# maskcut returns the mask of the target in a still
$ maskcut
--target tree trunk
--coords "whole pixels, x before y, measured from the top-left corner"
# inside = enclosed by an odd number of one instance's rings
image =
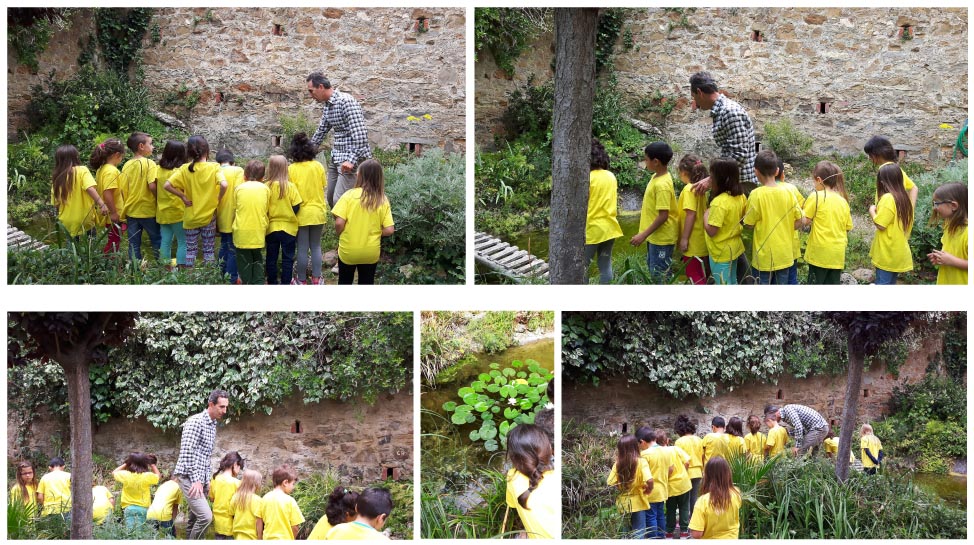
[[[72,501],[71,539],[92,539],[93,524],[92,505],[92,475],[93,471],[90,381],[90,355],[89,351],[79,347],[66,354],[59,361],[65,372],[70,410],[71,489]]]
[[[841,483],[847,479],[849,470],[849,454],[851,450],[851,442],[857,419],[857,406],[861,387],[865,356],[862,346],[853,342],[852,334],[848,334],[848,344],[849,364],[847,380],[847,386],[844,403],[835,472],[837,479]]]
[[[599,9],[593,8],[555,8],[555,37],[556,41],[555,80],[552,138],[552,189],[549,249],[550,281],[554,284],[584,284],[588,265],[584,260],[585,228],[588,200],[593,108],[595,85],[595,44]]]

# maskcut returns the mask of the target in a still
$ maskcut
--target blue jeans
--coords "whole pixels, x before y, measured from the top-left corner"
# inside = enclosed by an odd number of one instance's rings
[[[642,511],[635,511],[630,513],[631,529],[631,537],[634,539],[642,539],[647,537],[646,532],[649,512],[647,509]]]
[[[293,277],[293,268],[296,244],[296,236],[290,235],[283,231],[275,231],[265,236],[266,250],[266,275],[268,284],[279,284],[289,285]],[[281,257],[281,272],[278,278],[277,262],[279,253]]]
[[[764,285],[776,284],[777,285],[784,285],[788,284],[789,274],[790,269],[782,269],[775,271],[758,271],[759,275],[759,284]]]
[[[143,231],[147,232],[154,254],[154,258],[158,259],[159,252],[161,241],[161,237],[159,225],[154,217],[146,218],[141,218],[127,217],[128,232],[129,252],[130,258],[137,260],[142,260],[141,244]]]
[[[648,531],[646,537],[653,539],[661,539],[665,538],[665,530],[666,526],[665,517],[665,502],[658,502],[656,503],[651,503],[648,515],[647,526]]]
[[[648,243],[647,264],[650,274],[655,279],[659,279],[660,283],[669,277],[669,270],[672,260],[672,256],[674,249],[674,245],[656,245],[652,243]]]
[[[711,271],[711,275],[714,279],[717,285],[737,285],[737,261],[723,262],[716,262],[708,257]]]
[[[186,252],[187,254],[185,232],[181,222],[170,224],[159,224],[161,237],[160,250],[160,259],[168,265],[171,261],[172,253],[171,248],[173,237],[177,242],[176,258],[177,265],[186,265]]]
[[[220,233],[221,245],[219,252],[219,259],[221,266],[221,273],[225,275],[229,275],[231,284],[235,284],[238,278],[238,272],[236,260],[236,250],[233,244],[232,233]]]
[[[160,530],[166,530],[166,534],[174,538],[176,537],[176,534],[173,520],[163,521],[151,520],[150,523],[156,528]]]
[[[790,266],[789,270],[787,285],[798,285],[798,264],[797,259],[791,268]]]
[[[894,272],[886,271],[880,268],[876,268],[876,278],[875,285],[895,285],[897,281],[898,273]]]

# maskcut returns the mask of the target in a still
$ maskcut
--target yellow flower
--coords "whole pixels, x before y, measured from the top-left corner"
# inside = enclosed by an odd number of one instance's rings
[[[406,118],[409,122],[419,121],[419,118],[411,115]]]
[[[951,125],[947,123],[941,123],[939,126],[939,128],[947,130],[952,129],[954,129],[955,128]]]
[[[422,117],[427,120],[431,120],[432,118],[432,116],[431,115],[427,113],[428,114],[424,114]]]

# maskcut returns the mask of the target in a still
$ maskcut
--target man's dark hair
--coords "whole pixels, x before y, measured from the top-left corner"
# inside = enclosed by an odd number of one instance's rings
[[[724,418],[720,416],[717,416],[712,419],[712,426],[714,426],[718,428],[725,428],[726,426],[726,422]]]
[[[691,93],[698,90],[704,93],[709,94],[714,93],[718,91],[718,85],[716,81],[710,73],[705,71],[694,73],[690,78]]]
[[[384,488],[369,488],[360,493],[356,501],[356,510],[358,514],[370,519],[374,519],[384,514],[388,517],[393,507],[393,503],[390,491]]]
[[[892,144],[886,137],[878,136],[872,136],[865,144],[863,150],[868,156],[878,157],[886,161],[895,162],[896,158],[895,151]]]
[[[229,399],[229,395],[227,391],[221,389],[217,389],[212,391],[209,395],[207,400],[209,404],[216,404],[220,398],[224,398]]]
[[[322,87],[330,90],[331,86],[330,81],[326,78],[322,72],[317,71],[313,72],[307,76],[306,81],[312,82],[314,87]]]
[[[756,155],[754,165],[756,170],[764,176],[775,176],[778,169],[778,157],[772,150],[762,150]]]
[[[225,163],[234,164],[235,160],[233,153],[226,149],[221,149],[223,150],[218,151],[215,157],[216,163]]]
[[[673,150],[669,145],[661,141],[653,142],[646,146],[644,150],[645,156],[649,159],[656,159],[665,165],[668,165],[673,156]]]

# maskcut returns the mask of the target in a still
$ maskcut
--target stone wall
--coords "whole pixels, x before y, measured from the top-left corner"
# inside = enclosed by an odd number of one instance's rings
[[[408,392],[383,395],[371,406],[362,401],[343,402],[329,401],[305,405],[297,396],[276,407],[271,415],[255,414],[221,425],[217,433],[217,443],[212,460],[214,470],[225,452],[237,450],[250,462],[250,466],[268,476],[275,466],[290,463],[301,474],[332,468],[355,479],[374,480],[384,478],[390,471],[401,478],[413,472],[413,396]],[[93,452],[120,461],[131,451],[153,452],[159,457],[163,472],[173,468],[178,457],[180,430],[161,432],[143,419],[116,418],[95,428],[93,436]],[[62,441],[66,449],[69,435],[66,421],[40,414],[34,421],[30,449],[50,453],[53,441]],[[8,458],[16,455],[17,424],[8,412]]]
[[[710,420],[715,416],[738,416],[745,419],[751,414],[762,415],[765,405],[796,403],[813,407],[832,423],[840,423],[844,402],[846,383],[844,375],[835,377],[819,376],[803,379],[781,376],[776,383],[750,383],[733,387],[718,388],[718,395],[711,398],[690,398],[678,400],[650,384],[631,384],[619,379],[603,380],[599,386],[565,383],[563,387],[562,417],[564,422],[571,420],[589,423],[603,430],[621,432],[624,424],[629,434],[642,424],[671,429],[678,414],[686,414],[697,420],[699,430],[709,429]],[[909,355],[896,378],[887,372],[883,364],[875,364],[865,371],[858,407],[859,420],[863,422],[877,419],[884,414],[887,403],[895,386],[921,380],[930,361],[940,350],[942,341],[939,333],[922,338],[921,345]]]
[[[364,108],[371,142],[385,149],[409,142],[461,151],[465,144],[465,11],[460,8],[234,8],[230,9],[164,8],[157,10],[152,22],[159,25],[160,43],[152,45],[147,35],[144,57],[145,78],[157,98],[182,89],[200,92],[200,102],[185,119],[192,131],[206,135],[213,149],[225,146],[243,156],[266,154],[274,148],[281,133],[279,116],[304,114],[316,127],[322,108],[309,97],[305,79],[309,72],[321,69],[337,89],[355,95]],[[32,75],[8,53],[8,135],[22,127],[30,88],[54,67],[61,78],[75,72],[78,52],[78,36],[92,33],[91,11],[85,9],[73,19],[71,30],[57,34],[40,59],[39,75]],[[427,121],[407,121],[408,116],[422,117],[426,113],[433,118]],[[420,18],[427,20],[428,30],[420,32],[416,30]]]
[[[814,152],[856,154],[871,134],[885,134],[913,160],[926,161],[949,157],[957,134],[968,115],[968,22],[965,8],[703,8],[685,12],[690,28],[681,27],[679,14],[655,8],[629,10],[623,28],[631,30],[634,48],[625,52],[621,33],[614,64],[621,93],[635,102],[657,91],[679,99],[676,109],[665,120],[665,137],[686,151],[712,148],[708,114],[690,109],[688,77],[698,70],[708,70],[717,78],[723,92],[744,104],[755,122],[759,140],[766,122],[790,118],[801,131],[815,138]],[[488,53],[481,52],[475,71],[477,143],[488,145],[504,107],[504,95],[534,72],[542,82],[551,79],[552,37],[546,34],[518,62],[514,80],[499,71]],[[642,121],[661,123],[650,114],[642,114]],[[941,122],[955,126],[953,130],[939,129]],[[913,39],[901,38],[905,25]]]

